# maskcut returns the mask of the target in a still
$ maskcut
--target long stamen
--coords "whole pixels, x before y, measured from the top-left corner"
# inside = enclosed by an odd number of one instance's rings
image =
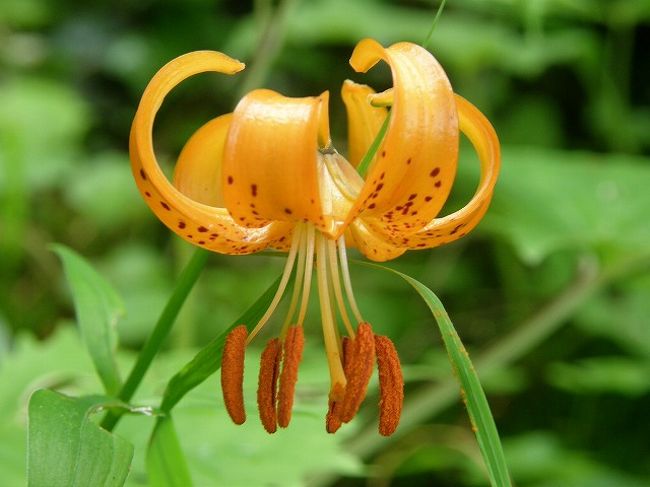
[[[295,279],[290,303],[286,318],[281,330],[281,336],[285,336],[295,313],[303,286],[305,267],[305,255],[307,247],[307,232],[303,231],[300,238],[300,245],[297,259],[298,259]]]
[[[333,318],[328,287],[327,264],[327,245],[325,241],[325,237],[318,233],[317,240],[318,251],[317,255],[318,277],[318,287],[320,302],[322,326],[332,385],[340,384],[345,388],[346,381],[338,345],[334,320]]]
[[[283,272],[282,278],[275,295],[268,309],[255,327],[249,335],[246,343],[249,344],[264,326],[268,321],[279,304],[284,293],[292,272],[300,242],[300,235],[303,229],[299,226],[295,226],[294,232],[291,246]]]
[[[350,307],[357,321],[360,323],[364,321],[357,305],[353,292],[349,271],[344,237],[342,235],[337,241],[339,254],[339,258],[344,285]]]
[[[313,267],[315,244],[315,228],[310,224],[307,230],[307,235],[306,239],[307,243],[307,248],[305,254],[305,267],[303,284],[301,305],[298,316],[297,325],[302,327],[307,310],[309,296],[311,288]]]
[[[338,258],[335,241],[327,239],[327,250],[329,259],[331,278],[331,282],[333,286],[333,289],[340,315],[349,335],[353,338],[355,336],[353,328],[348,316],[342,293],[338,268]]]

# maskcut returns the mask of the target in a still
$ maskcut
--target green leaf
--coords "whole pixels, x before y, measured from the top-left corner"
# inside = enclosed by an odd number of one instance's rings
[[[205,347],[198,352],[195,357],[180,370],[169,382],[165,390],[161,406],[162,411],[170,411],[184,395],[205,380],[220,368],[221,357],[226,337],[231,330],[240,324],[244,324],[248,327],[255,324],[263,315],[270,305],[280,281],[281,277],[278,277],[257,301],[253,303],[250,307],[221,334],[214,339]]]
[[[150,485],[162,487],[188,487],[192,485],[190,473],[173,424],[171,416],[165,416],[158,420],[152,434],[147,454],[147,469]]]
[[[550,364],[547,373],[547,379],[551,384],[572,394],[591,394],[612,393],[640,397],[650,391],[650,365],[646,359],[639,360],[620,356],[600,356],[580,360],[574,363],[556,362]]]
[[[123,312],[123,306],[120,298],[107,281],[100,275],[80,256],[69,248],[59,245],[52,247],[62,260],[68,281],[71,286],[78,322],[84,342],[108,395],[115,395],[122,386],[114,356],[117,344],[117,336],[115,332],[116,323]]]
[[[504,165],[491,207],[479,228],[498,235],[512,243],[522,258],[528,263],[538,263],[553,252],[565,249],[590,251],[595,248],[610,249],[625,253],[645,250],[650,239],[650,225],[645,224],[650,203],[650,170],[649,159],[622,155],[604,155],[523,148],[506,148],[503,154]]]
[[[78,486],[99,485],[106,486],[122,486],[128,474],[133,453],[133,447],[129,442],[102,429],[89,419],[90,414],[101,408],[114,405],[110,399],[102,396],[88,396],[77,398],[72,398],[51,390],[41,389],[32,395],[29,406],[28,469],[28,485],[33,486]]]
[[[411,285],[421,296],[431,311],[437,323],[451,362],[461,387],[461,391],[482,455],[487,467],[491,485],[502,487],[510,486],[511,482],[500,439],[485,394],[473,365],[444,307],[439,299],[430,289],[420,282],[401,272],[380,265],[365,263],[363,264],[395,273]]]

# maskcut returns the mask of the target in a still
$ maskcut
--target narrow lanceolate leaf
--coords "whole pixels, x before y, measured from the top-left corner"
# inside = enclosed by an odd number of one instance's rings
[[[457,333],[444,307],[438,297],[425,285],[409,276],[389,268],[373,264],[366,265],[390,271],[400,276],[414,288],[421,296],[431,311],[439,327],[449,358],[461,387],[461,392],[486,465],[492,486],[501,487],[509,487],[511,483],[505,458],[497,429],[484,392],[470,358]]]
[[[188,467],[175,430],[171,416],[167,415],[158,419],[152,434],[147,453],[146,463],[149,480],[149,485],[160,487],[191,487],[192,482]]]
[[[133,454],[133,446],[129,442],[102,429],[95,423],[89,419],[90,414],[100,408],[113,406],[113,401],[103,396],[90,396],[74,398],[49,390],[39,390],[32,395],[29,406],[28,463],[28,485],[33,487],[44,486],[81,486],[100,485],[105,487],[122,486],[128,474]]]
[[[161,411],[170,411],[185,394],[200,384],[219,369],[221,364],[221,357],[226,337],[232,329],[241,324],[245,325],[250,328],[256,324],[270,305],[281,278],[279,277],[265,292],[262,296],[245,311],[242,316],[233,322],[225,331],[210,342],[196,354],[194,358],[183,367],[169,382],[165,390],[161,406]]]
[[[80,256],[69,248],[57,244],[53,249],[62,260],[66,276],[71,289],[76,311],[77,319],[85,345],[90,355],[107,394],[116,395],[121,386],[121,382],[114,355],[117,344],[116,324],[124,309],[121,299],[108,282],[99,274]]]

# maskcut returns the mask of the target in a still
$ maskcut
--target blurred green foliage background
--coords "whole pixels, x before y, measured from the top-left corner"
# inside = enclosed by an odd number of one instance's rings
[[[650,486],[650,112],[650,0],[449,0],[429,47],[447,71],[455,90],[478,106],[495,125],[503,145],[503,169],[491,210],[477,230],[457,243],[429,252],[411,252],[391,265],[428,284],[442,297],[484,380],[517,486]],[[69,393],[90,393],[100,388],[74,328],[74,313],[60,263],[47,244],[61,241],[85,255],[122,294],[127,312],[119,322],[120,360],[125,371],[152,327],[192,249],[170,234],[141,202],[131,179],[127,151],[129,126],[142,91],[155,71],[174,56],[197,49],[217,49],[246,62],[251,73],[231,78],[209,74],[187,81],[170,96],[159,116],[155,136],[158,156],[170,165],[191,133],[209,118],[232,109],[242,91],[262,85],[296,97],[331,91],[331,124],[337,147],[344,153],[346,128],[338,90],[346,77],[383,89],[391,84],[386,68],[357,76],[346,63],[353,45],[366,36],[387,44],[404,40],[421,43],[429,30],[437,0],[287,0],[267,33],[271,2],[200,0],[139,1],[1,0],[0,5],[0,436],[0,466],[4,485],[23,485],[27,399],[37,387],[54,387]],[[424,305],[403,282],[360,266],[352,271],[361,308],[377,330],[394,338],[403,361],[407,383],[404,425],[391,440],[376,435],[375,387],[360,419],[332,438],[323,427],[327,388],[317,311],[312,309],[307,350],[298,391],[296,419],[289,429],[269,438],[254,418],[238,428],[228,423],[214,378],[187,397],[176,413],[179,436],[196,485],[425,485],[486,485],[480,457],[437,332]],[[275,279],[282,262],[264,257],[214,257],[182,313],[166,352],[157,359],[135,403],[156,405],[165,381],[203,344],[236,318]],[[153,422],[129,417],[116,431],[137,444],[129,485],[147,485],[142,454]],[[451,208],[464,204],[476,185],[478,170],[470,148],[465,144]],[[248,399],[254,398],[255,373],[248,373]]]

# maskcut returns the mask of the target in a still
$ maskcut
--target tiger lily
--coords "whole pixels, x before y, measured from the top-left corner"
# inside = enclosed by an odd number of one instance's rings
[[[178,158],[172,183],[165,176],[154,155],[152,135],[154,118],[166,95],[183,80],[198,73],[212,71],[232,75],[244,69],[244,64],[221,53],[209,51],[192,52],[172,60],[155,75],[144,92],[131,129],[130,152],[134,177],[145,202],[164,224],[191,244],[222,254],[239,255],[273,249],[289,253],[279,287],[267,311],[254,327],[237,326],[229,333],[223,349],[221,383],[226,409],[235,423],[244,423],[243,374],[245,348],[271,318],[293,274],[294,284],[288,314],[278,338],[270,339],[262,353],[257,397],[261,422],[269,433],[289,424],[304,341],[303,328],[314,269],[317,275],[322,327],[331,383],[325,429],[332,433],[355,416],[362,402],[376,361],[379,370],[380,400],[379,432],[390,436],[398,425],[403,399],[403,379],[396,349],[388,337],[375,335],[356,305],[348,269],[347,247],[354,247],[371,261],[388,261],[411,249],[428,249],[462,238],[479,223],[490,203],[500,164],[499,142],[490,122],[470,103],[454,93],[444,70],[426,49],[404,41],[386,48],[369,38],[357,44],[349,62],[356,72],[366,72],[381,60],[390,66],[394,87],[377,94],[371,88],[346,80],[341,91],[348,118],[348,158],[343,157],[331,144],[328,119],[328,92],[315,97],[291,98],[263,88],[248,93],[230,114],[218,116],[198,129],[185,145]],[[469,138],[480,159],[481,177],[474,195],[462,209],[442,217],[437,217],[449,195],[456,173],[460,130]],[[364,178],[356,169],[386,121],[388,126]]]

